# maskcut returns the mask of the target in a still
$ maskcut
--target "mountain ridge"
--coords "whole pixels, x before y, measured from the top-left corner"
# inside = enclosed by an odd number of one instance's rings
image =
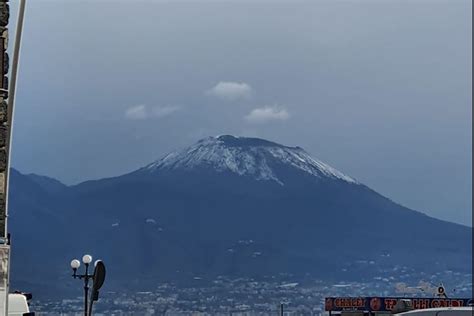
[[[302,151],[307,155],[310,156],[304,149],[298,146],[288,146],[272,141],[255,137],[249,137],[237,136],[226,134],[210,136],[200,139],[192,145],[176,150],[172,151],[151,163],[137,169],[117,176],[88,180],[75,184],[67,185],[56,179],[45,175],[41,175],[33,173],[25,174],[14,168],[11,169],[30,178],[43,189],[50,194],[54,194],[60,191],[92,184],[102,182],[112,181],[127,177],[141,172],[159,167],[160,163],[177,153],[181,153],[190,149],[197,145],[221,142],[227,146],[232,147],[272,147],[283,148],[291,150]],[[364,186],[378,194],[380,194],[371,188],[321,161],[311,158],[319,163],[323,164],[323,168],[331,169],[344,180],[360,185]],[[456,224],[466,227],[472,228],[470,226],[436,218],[429,215],[422,211],[415,211],[444,222]],[[390,198],[381,195],[388,200],[401,206],[406,207]],[[280,184],[282,184],[278,179],[269,177],[270,178],[265,180],[274,180]]]
[[[282,185],[273,179],[257,180],[258,173],[240,174],[229,168],[221,170],[212,167],[214,155],[198,155],[205,163],[193,163],[190,169],[172,163],[173,168],[144,168],[116,177],[84,182],[57,192],[49,192],[28,176],[12,172],[10,196],[11,207],[9,225],[14,243],[13,259],[16,263],[12,282],[16,284],[41,284],[40,271],[24,263],[40,260],[58,269],[86,250],[110,263],[110,274],[116,276],[111,285],[117,287],[132,283],[149,286],[167,280],[180,280],[186,284],[196,276],[211,280],[219,275],[256,278],[284,273],[291,274],[297,278],[312,277],[345,280],[352,278],[372,278],[391,271],[395,265],[435,274],[439,269],[473,273],[470,263],[472,252],[472,228],[436,219],[425,214],[399,205],[359,182],[347,181],[315,170],[316,176],[293,165],[293,160],[279,160],[266,150],[275,148],[274,142],[258,142],[250,147],[258,158],[262,151],[267,164]],[[376,265],[361,268],[353,264],[359,260],[372,260]],[[238,154],[241,149],[235,139],[225,139],[233,143],[223,149],[236,148]],[[63,280],[69,277],[65,270],[60,276],[51,275],[51,280]],[[240,240],[253,240],[251,244],[239,244]],[[31,246],[47,244],[48,249]],[[284,147],[298,152],[298,147]],[[120,271],[133,271],[125,276]],[[216,160],[228,167],[225,160]]]

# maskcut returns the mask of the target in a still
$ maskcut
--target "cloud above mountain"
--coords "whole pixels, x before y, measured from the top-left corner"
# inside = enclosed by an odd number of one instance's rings
[[[248,114],[243,118],[250,123],[257,123],[255,124],[266,123],[272,121],[284,121],[289,119],[290,115],[286,109],[280,108],[276,106],[272,107],[266,106],[268,107],[255,108]]]
[[[129,108],[125,111],[124,115],[126,119],[133,120],[143,120],[155,118],[162,118],[170,115],[180,110],[181,108],[177,106],[159,106],[151,107],[143,104],[141,105],[136,105]]]
[[[243,99],[248,99],[252,96],[253,92],[252,88],[249,84],[242,82],[241,83],[237,82],[227,82],[221,81],[214,86],[210,89],[206,91],[206,94],[217,98],[229,101],[233,101]]]

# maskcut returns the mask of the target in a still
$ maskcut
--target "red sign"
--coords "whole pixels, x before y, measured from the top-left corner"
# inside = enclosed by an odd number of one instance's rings
[[[449,299],[443,298],[424,298],[414,297],[410,298],[406,297],[329,297],[325,299],[325,311],[336,311],[353,310],[370,312],[371,311],[392,311],[399,300],[409,300],[414,309],[421,309],[441,307],[457,307],[468,306],[473,303],[472,299],[458,298]]]

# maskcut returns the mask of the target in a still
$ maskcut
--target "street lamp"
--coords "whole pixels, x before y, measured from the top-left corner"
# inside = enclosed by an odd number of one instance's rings
[[[95,268],[93,274],[89,274],[89,266],[92,261],[92,256],[87,254],[82,257],[82,261],[85,267],[85,274],[77,274],[77,269],[81,266],[81,262],[79,260],[75,259],[71,261],[70,265],[73,271],[73,275],[72,275],[74,279],[84,279],[84,316],[90,316],[92,313],[92,309],[93,301],[98,301],[98,291],[103,284],[105,279],[105,266],[101,260],[96,260],[94,264]],[[90,305],[88,304],[89,286],[89,280],[93,278],[93,287],[91,295],[91,300]]]

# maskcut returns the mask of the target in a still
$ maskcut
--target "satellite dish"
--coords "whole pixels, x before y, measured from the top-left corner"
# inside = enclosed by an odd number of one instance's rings
[[[98,301],[99,297],[99,290],[103,285],[105,280],[106,272],[105,266],[103,262],[101,260],[97,260],[95,263],[95,267],[93,277],[93,284],[92,288],[90,304],[89,303],[88,310],[89,310],[87,315],[92,315],[93,302]]]
[[[97,290],[101,288],[105,280],[106,272],[105,266],[103,262],[100,260],[99,259],[96,263],[94,271],[93,280],[93,289]]]
[[[100,260],[98,260],[95,265],[95,267],[93,277],[92,297],[94,301],[98,300],[99,289],[103,286],[105,280],[106,272],[105,266],[103,262]]]

